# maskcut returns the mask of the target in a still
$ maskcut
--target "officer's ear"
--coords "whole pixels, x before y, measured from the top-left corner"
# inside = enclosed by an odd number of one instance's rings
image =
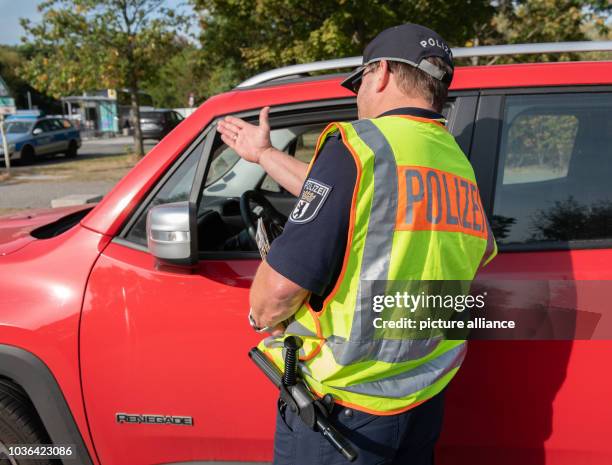
[[[375,85],[375,89],[377,93],[383,92],[387,87],[389,85],[391,76],[390,75],[391,73],[388,61],[386,60],[381,60],[375,73],[376,78]]]

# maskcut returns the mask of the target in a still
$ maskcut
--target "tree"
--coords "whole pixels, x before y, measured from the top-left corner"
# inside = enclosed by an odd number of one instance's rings
[[[477,45],[555,42],[592,40],[591,37],[608,33],[606,22],[610,17],[612,7],[608,0],[500,0],[490,25],[465,45]],[[540,54],[536,55],[528,55],[487,58],[483,62],[473,58],[470,64],[484,64],[521,62],[579,60],[584,56],[573,54]]]
[[[184,40],[177,44],[176,53],[160,68],[158,73],[143,83],[143,88],[151,96],[156,107],[163,107],[172,108],[188,106],[189,96],[193,94],[195,103],[201,102],[206,97],[207,79],[206,68],[199,62],[201,51],[194,45]]]
[[[102,88],[128,88],[130,96],[132,119],[134,129],[134,150],[139,157],[144,155],[140,125],[139,92],[142,82],[157,73],[159,66],[167,60],[174,49],[175,32],[182,30],[184,25],[188,24],[186,18],[163,6],[164,0],[47,0],[38,5],[43,17],[41,24],[32,24],[28,19],[22,19],[21,23],[28,36],[24,41],[34,50],[32,57],[22,68],[34,87],[56,96]]]
[[[210,70],[208,92],[213,93],[230,88],[243,79],[257,72],[285,65],[361,54],[366,44],[381,30],[405,22],[414,22],[426,25],[440,32],[451,45],[463,45],[481,25],[490,23],[495,10],[489,0],[428,0],[424,1],[400,0],[192,0],[196,9],[201,13],[201,40],[204,58]]]
[[[609,0],[418,0],[191,0],[201,16],[201,41],[203,48],[203,59],[209,68],[208,93],[212,94],[232,87],[242,80],[255,73],[280,66],[332,58],[360,55],[365,45],[379,32],[388,27],[406,22],[413,22],[425,25],[441,33],[451,46],[458,47],[510,43],[579,40],[587,40],[586,28],[590,25],[602,34],[607,31],[606,23],[612,7]],[[575,56],[539,56],[504,57],[497,62],[569,59]],[[471,63],[479,64],[475,58]]]
[[[27,48],[20,46],[14,46],[0,45],[0,75],[5,81],[11,93],[15,100],[17,108],[21,109],[28,108],[28,92],[30,95],[30,101],[33,107],[40,109],[47,113],[58,113],[62,111],[61,102],[47,95],[40,93],[35,89],[20,75],[19,70],[28,59],[28,53]]]

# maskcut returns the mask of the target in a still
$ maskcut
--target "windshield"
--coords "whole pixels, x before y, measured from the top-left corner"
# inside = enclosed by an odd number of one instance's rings
[[[5,127],[8,134],[21,134],[28,133],[31,128],[33,124],[32,122],[27,122],[21,121],[19,122],[16,121],[12,122],[7,122]]]

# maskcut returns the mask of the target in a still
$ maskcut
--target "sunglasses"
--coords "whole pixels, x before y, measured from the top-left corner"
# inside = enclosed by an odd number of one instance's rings
[[[377,68],[366,68],[362,74],[354,81],[353,82],[351,86],[351,90],[356,94],[357,94],[362,84],[364,76],[369,73],[377,70]]]

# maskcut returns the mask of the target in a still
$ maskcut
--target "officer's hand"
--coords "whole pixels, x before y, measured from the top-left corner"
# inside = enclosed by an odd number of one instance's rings
[[[227,117],[218,123],[218,130],[221,134],[221,139],[241,157],[250,162],[258,163],[262,154],[267,150],[272,149],[270,138],[270,128],[268,118],[270,107],[264,107],[261,111],[259,117],[259,126],[248,123],[241,119],[231,116]]]

